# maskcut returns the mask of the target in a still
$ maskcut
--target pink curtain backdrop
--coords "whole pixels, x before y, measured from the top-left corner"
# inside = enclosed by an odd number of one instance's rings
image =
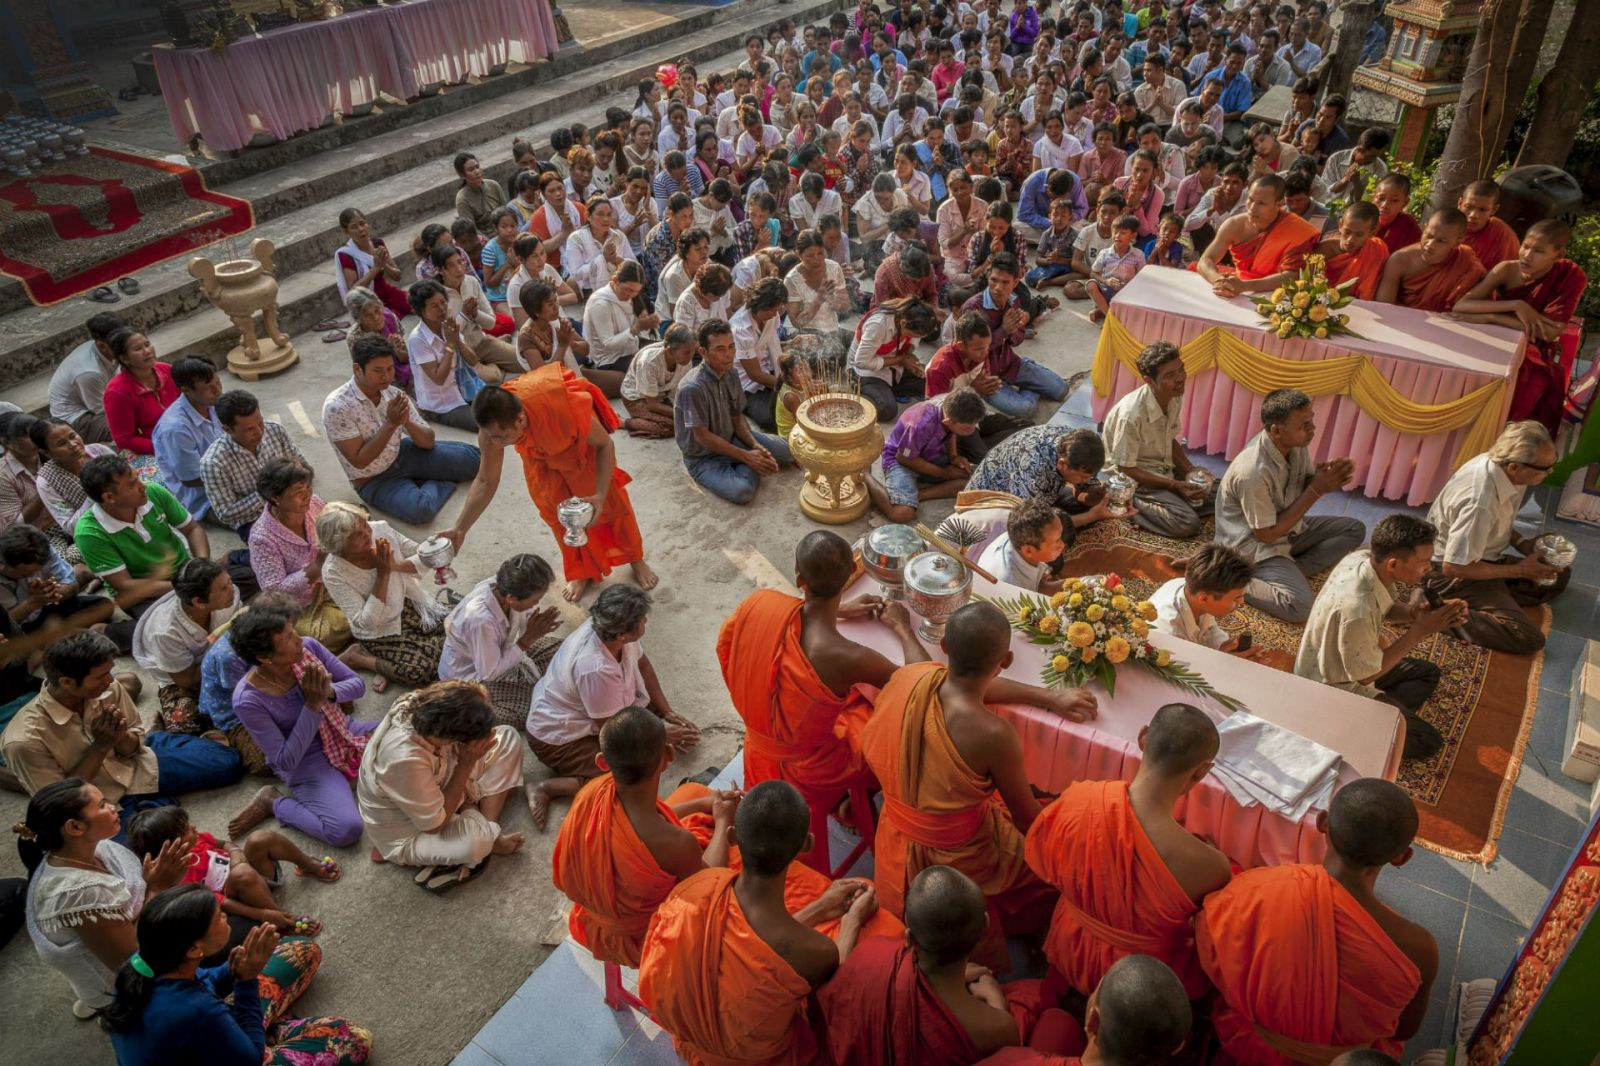
[[[1394,707],[1156,632],[1151,640],[1203,675],[1216,690],[1241,701],[1255,716],[1320,743],[1342,754],[1341,785],[1362,777],[1396,778],[1404,739],[1403,719]],[[1198,699],[1139,669],[1120,670],[1114,699],[1097,686],[1098,719],[1080,725],[1031,707],[1000,706],[995,709],[1016,726],[1023,742],[1025,767],[1031,783],[1056,793],[1078,780],[1132,780],[1140,763],[1137,736],[1159,707],[1170,702],[1192,702],[1219,721],[1230,712],[1214,701]],[[1213,776],[1194,789],[1179,808],[1179,819],[1190,831],[1209,840],[1242,867],[1321,861],[1326,843],[1315,827],[1316,811],[1297,822],[1259,806],[1241,806]],[[900,663],[898,642],[885,625],[874,621],[854,620],[839,623],[840,632]],[[1014,661],[1003,676],[1037,686],[1046,651],[1013,634]],[[973,597],[1014,597],[1020,590],[973,575]],[[862,575],[844,596],[881,595],[881,586],[869,575]],[[932,657],[945,661],[943,650],[931,646]]]
[[[1526,339],[1510,329],[1464,323],[1447,317],[1396,306],[1358,301],[1350,306],[1351,326],[1360,336],[1317,340],[1281,339],[1268,331],[1246,298],[1219,299],[1196,273],[1169,269],[1142,270],[1113,302],[1113,311],[1132,336],[1145,343],[1163,339],[1182,346],[1217,326],[1276,358],[1311,361],[1357,354],[1366,356],[1396,390],[1416,403],[1437,404],[1454,400],[1494,380],[1515,381]],[[1360,408],[1351,397],[1330,395],[1315,398],[1317,433],[1311,449],[1316,461],[1349,456],[1356,466],[1354,483],[1368,496],[1403,500],[1415,507],[1431,502],[1453,471],[1452,462],[1467,428],[1432,436],[1396,432]],[[1184,403],[1183,430],[1191,448],[1232,459],[1259,430],[1259,397],[1214,369],[1190,378]],[[1141,382],[1119,363],[1110,396],[1093,395],[1093,414],[1100,421],[1113,404]],[[1509,407],[1509,385],[1502,401]]]
[[[493,66],[508,62],[530,63],[553,55],[559,47],[549,0],[413,0],[398,6],[356,10],[329,21],[301,23],[234,42],[224,49],[156,47],[152,54],[175,137],[184,145],[198,132],[211,150],[237,150],[263,131],[282,140],[322,125],[334,111],[347,114],[385,93],[404,100],[414,98],[422,85],[440,82],[454,85],[470,75],[485,76]]]

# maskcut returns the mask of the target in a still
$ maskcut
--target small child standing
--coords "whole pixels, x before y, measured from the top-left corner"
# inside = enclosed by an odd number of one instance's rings
[[[1191,642],[1255,660],[1261,651],[1252,645],[1239,650],[1240,638],[1230,637],[1217,623],[1216,619],[1231,614],[1243,605],[1246,587],[1253,577],[1254,566],[1235,550],[1215,542],[1204,546],[1189,559],[1184,575],[1166,582],[1149,599],[1158,612],[1152,628]]]
[[[983,399],[970,388],[959,388],[938,399],[915,403],[902,412],[888,436],[882,455],[883,484],[869,475],[865,481],[872,501],[891,522],[906,523],[915,521],[920,500],[954,497],[966,483],[972,469],[970,462],[958,454],[958,440],[974,434],[986,411]]]
[[[1144,254],[1136,245],[1140,224],[1137,216],[1128,213],[1116,221],[1114,239],[1112,245],[1100,251],[1092,265],[1089,292],[1096,309],[1090,314],[1091,321],[1098,323],[1104,320],[1111,300],[1117,292],[1128,283],[1145,264]]]
[[[1007,521],[1007,530],[988,545],[980,555],[978,566],[994,576],[997,581],[1009,583],[1028,591],[1052,594],[1060,589],[1062,582],[1047,575],[1065,550],[1063,521],[1059,513],[1045,500],[1032,497],[1011,511]]]
[[[1182,269],[1187,265],[1191,250],[1183,240],[1182,221],[1176,214],[1168,213],[1159,220],[1157,232],[1143,242],[1140,249],[1148,265]]]

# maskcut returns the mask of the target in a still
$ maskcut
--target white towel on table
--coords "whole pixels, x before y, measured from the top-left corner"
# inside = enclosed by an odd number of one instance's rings
[[[1228,791],[1243,804],[1259,804],[1297,821],[1312,809],[1326,806],[1337,780],[1341,756],[1330,748],[1259,718],[1244,710],[1228,716],[1218,727],[1220,746],[1213,772]]]

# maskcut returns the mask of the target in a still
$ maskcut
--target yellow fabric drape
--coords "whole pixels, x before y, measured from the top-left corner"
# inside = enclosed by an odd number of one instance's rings
[[[1218,326],[1212,327],[1180,348],[1185,369],[1191,376],[1213,369],[1252,392],[1263,395],[1278,388],[1295,388],[1311,396],[1349,395],[1362,410],[1386,426],[1399,432],[1426,435],[1469,427],[1452,462],[1452,470],[1490,448],[1502,426],[1506,381],[1493,381],[1454,401],[1434,405],[1417,403],[1397,392],[1365,356],[1355,355],[1306,362],[1282,359],[1256,348]],[[1137,376],[1136,358],[1144,346],[1112,313],[1105,318],[1092,371],[1092,382],[1097,395],[1110,395],[1119,363]]]

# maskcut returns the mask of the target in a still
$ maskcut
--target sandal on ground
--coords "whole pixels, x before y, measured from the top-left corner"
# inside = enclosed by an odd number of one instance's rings
[[[342,875],[342,870],[338,863],[330,856],[324,854],[318,862],[315,871],[311,872],[304,871],[297,866],[294,871],[297,876],[304,877],[309,877],[329,883],[338,881]]]
[[[99,286],[90,291],[86,297],[90,301],[109,304],[121,301],[120,297],[107,286]]]
[[[349,323],[336,318],[317,322],[312,328],[315,331],[329,331],[339,329],[347,328]]]
[[[463,865],[426,867],[423,871],[432,873],[425,880],[420,873],[416,883],[426,891],[435,894],[442,894],[475,878],[486,868],[493,855],[485,857],[476,867]]]
[[[346,331],[339,329],[335,329],[322,335],[321,340],[325,343],[335,343],[345,340],[347,336]]]
[[[318,920],[306,915],[301,915],[293,918],[293,923],[288,935],[310,938],[317,938],[324,926]]]
[[[132,277],[125,277],[118,280],[117,287],[123,294],[132,295],[138,294],[141,290],[140,284]]]

